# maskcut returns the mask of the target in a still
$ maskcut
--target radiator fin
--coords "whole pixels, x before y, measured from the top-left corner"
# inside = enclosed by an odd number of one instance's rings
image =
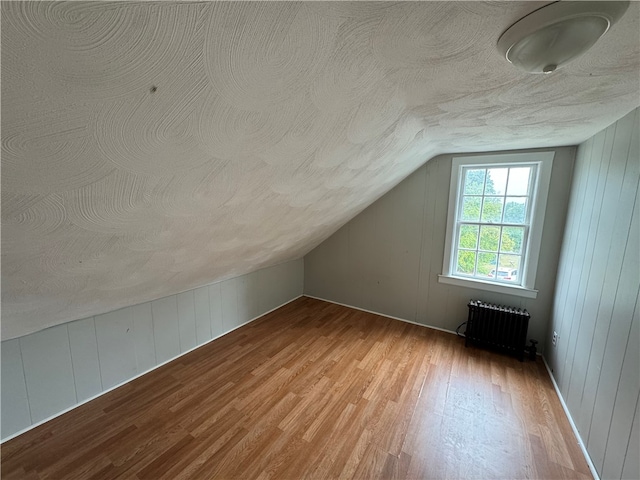
[[[469,311],[465,334],[467,346],[474,344],[506,352],[515,355],[522,361],[524,356],[528,326],[530,315],[527,311],[511,307],[491,304],[476,300],[471,300],[468,305]]]

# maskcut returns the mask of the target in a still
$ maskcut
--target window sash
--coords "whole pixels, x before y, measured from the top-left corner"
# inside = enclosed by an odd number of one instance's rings
[[[537,262],[539,257],[546,205],[548,195],[554,151],[537,151],[464,156],[453,157],[451,183],[449,191],[449,210],[447,224],[445,249],[442,274],[438,276],[440,282],[533,298],[537,297],[537,290],[533,290],[537,269]],[[516,282],[458,273],[457,253],[462,250],[476,252],[474,275],[478,273],[478,254],[487,253],[508,255],[512,252],[488,251],[480,248],[480,230],[482,226],[524,228],[520,252],[521,259]],[[483,186],[481,196],[476,184],[468,183],[469,193],[464,195],[466,171],[484,169],[487,176],[487,169],[502,168],[521,168],[525,166],[536,169],[529,174],[527,194],[523,195],[524,188],[523,184],[509,184],[501,177],[495,188],[502,193],[486,192],[486,180]],[[482,211],[477,218],[461,220],[463,197],[475,197],[479,198],[496,197],[503,199],[503,209],[500,222],[482,221]],[[510,196],[526,200],[525,218],[523,223],[506,222],[504,207]],[[478,236],[475,250],[460,246],[460,228],[465,225],[477,226]],[[496,257],[496,269],[504,267],[499,267],[499,258]],[[508,176],[514,171],[509,170]]]
[[[521,224],[493,224],[474,222],[458,222],[455,233],[456,243],[455,243],[453,256],[456,260],[459,252],[464,250],[477,253],[496,254],[497,263],[500,255],[511,255],[521,257],[520,265],[516,270],[518,270],[518,281],[504,280],[499,279],[498,277],[494,278],[478,276],[478,260],[476,256],[473,274],[466,274],[462,272],[458,272],[456,268],[452,268],[454,275],[469,278],[476,278],[490,282],[496,282],[502,284],[522,286],[525,278],[528,241],[529,239],[530,226]],[[519,253],[502,250],[502,227],[516,227],[524,229],[521,248]],[[501,233],[499,237],[498,251],[484,249],[480,248],[480,226],[501,227]],[[460,235],[461,227],[466,225],[478,226],[478,240],[475,248],[470,248],[460,247]],[[496,264],[496,269],[504,268]]]
[[[478,164],[461,167],[457,196],[456,223],[453,241],[451,273],[455,276],[459,276],[467,278],[478,278],[484,281],[502,284],[522,286],[524,282],[528,253],[527,249],[529,237],[533,199],[535,193],[534,188],[537,182],[538,169],[536,163],[523,162],[512,164]],[[520,257],[520,263],[517,268],[518,272],[517,281],[501,280],[496,273],[496,278],[484,277],[478,273],[479,262],[478,253],[496,254],[496,272],[501,268],[499,264],[500,255],[515,255]],[[524,228],[522,243],[519,254],[502,251],[503,227],[513,227]],[[513,168],[530,168],[526,194],[514,195],[508,195],[510,175]],[[525,199],[525,217],[522,223],[504,222],[507,202],[510,198]],[[487,177],[491,168],[507,169],[507,176],[502,195],[487,191]],[[482,226],[500,227],[497,251],[480,249],[480,235]],[[500,222],[481,221],[486,198],[499,198],[503,200]],[[464,194],[468,171],[484,170],[483,180],[484,182],[482,194]],[[463,213],[462,208],[464,199],[469,197],[480,198],[479,221],[462,220]],[[475,249],[460,247],[460,240],[461,228],[465,225],[478,226],[478,237]],[[459,251],[466,251],[475,252],[474,272],[470,273],[459,272],[457,268]]]

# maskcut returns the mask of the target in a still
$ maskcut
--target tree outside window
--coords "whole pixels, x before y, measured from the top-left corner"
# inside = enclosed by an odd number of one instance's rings
[[[525,236],[528,228],[527,220],[529,216],[528,208],[531,204],[530,186],[532,177],[535,173],[536,165],[519,165],[506,167],[471,167],[463,169],[463,178],[458,219],[458,239],[456,247],[456,261],[455,272],[460,275],[477,277],[481,279],[519,284]]]

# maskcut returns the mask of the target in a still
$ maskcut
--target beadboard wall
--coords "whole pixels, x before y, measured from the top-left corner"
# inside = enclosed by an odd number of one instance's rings
[[[570,413],[600,478],[640,479],[640,462],[638,458],[640,431],[640,378],[638,372],[640,361],[640,138],[640,110],[637,109],[578,147],[567,222],[558,272],[557,288],[548,336],[549,346],[554,330],[558,335],[555,347],[548,348],[545,355]]]
[[[1,363],[1,398],[2,402],[1,433],[4,440],[103,393],[226,333],[300,296],[303,289],[303,260],[299,259],[234,278],[152,301],[56,326],[22,337],[2,342]]]

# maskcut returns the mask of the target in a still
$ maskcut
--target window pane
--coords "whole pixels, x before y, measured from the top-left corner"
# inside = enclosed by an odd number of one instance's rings
[[[504,217],[504,222],[507,223],[524,224],[526,217],[526,198],[518,197],[507,197],[506,201]]]
[[[477,245],[478,237],[478,226],[472,225],[462,225],[460,229],[459,247],[467,249],[476,249]]]
[[[470,170],[466,170],[465,180],[464,187],[464,194],[469,195],[482,195],[484,188],[485,173],[485,169],[474,169]]]
[[[497,273],[497,280],[515,283],[520,283],[520,277],[519,279],[520,269],[521,257],[517,255],[506,255],[500,254],[498,263],[499,267]]]
[[[496,223],[501,221],[502,217],[503,202],[503,198],[499,197],[485,197],[482,210],[482,216],[481,221],[483,222]]]
[[[513,253],[520,254],[522,250],[522,246],[524,235],[525,230],[521,227],[503,227],[502,232],[501,253]]]
[[[528,190],[531,167],[527,167],[523,168],[511,168],[509,174],[507,193],[507,195],[528,195]]]
[[[458,252],[457,265],[456,269],[457,273],[467,274],[472,275],[475,269],[476,255],[475,251],[466,251],[460,250]]]
[[[485,195],[504,195],[506,190],[507,177],[509,169],[507,168],[493,168],[487,170],[487,177],[486,182]]]
[[[496,226],[482,226],[480,230],[480,242],[479,246],[480,250],[485,250],[495,252],[497,252],[499,245],[500,227]]]
[[[513,269],[501,267],[496,270],[495,269],[490,272],[489,277],[491,279],[503,282],[517,283],[521,283],[518,277],[518,269]]]
[[[477,276],[488,277],[495,277],[495,271],[497,263],[497,255],[492,253],[478,253],[478,259]]]
[[[475,222],[479,221],[480,217],[480,210],[482,201],[482,197],[464,197],[463,200],[461,220],[464,221],[470,221]]]

